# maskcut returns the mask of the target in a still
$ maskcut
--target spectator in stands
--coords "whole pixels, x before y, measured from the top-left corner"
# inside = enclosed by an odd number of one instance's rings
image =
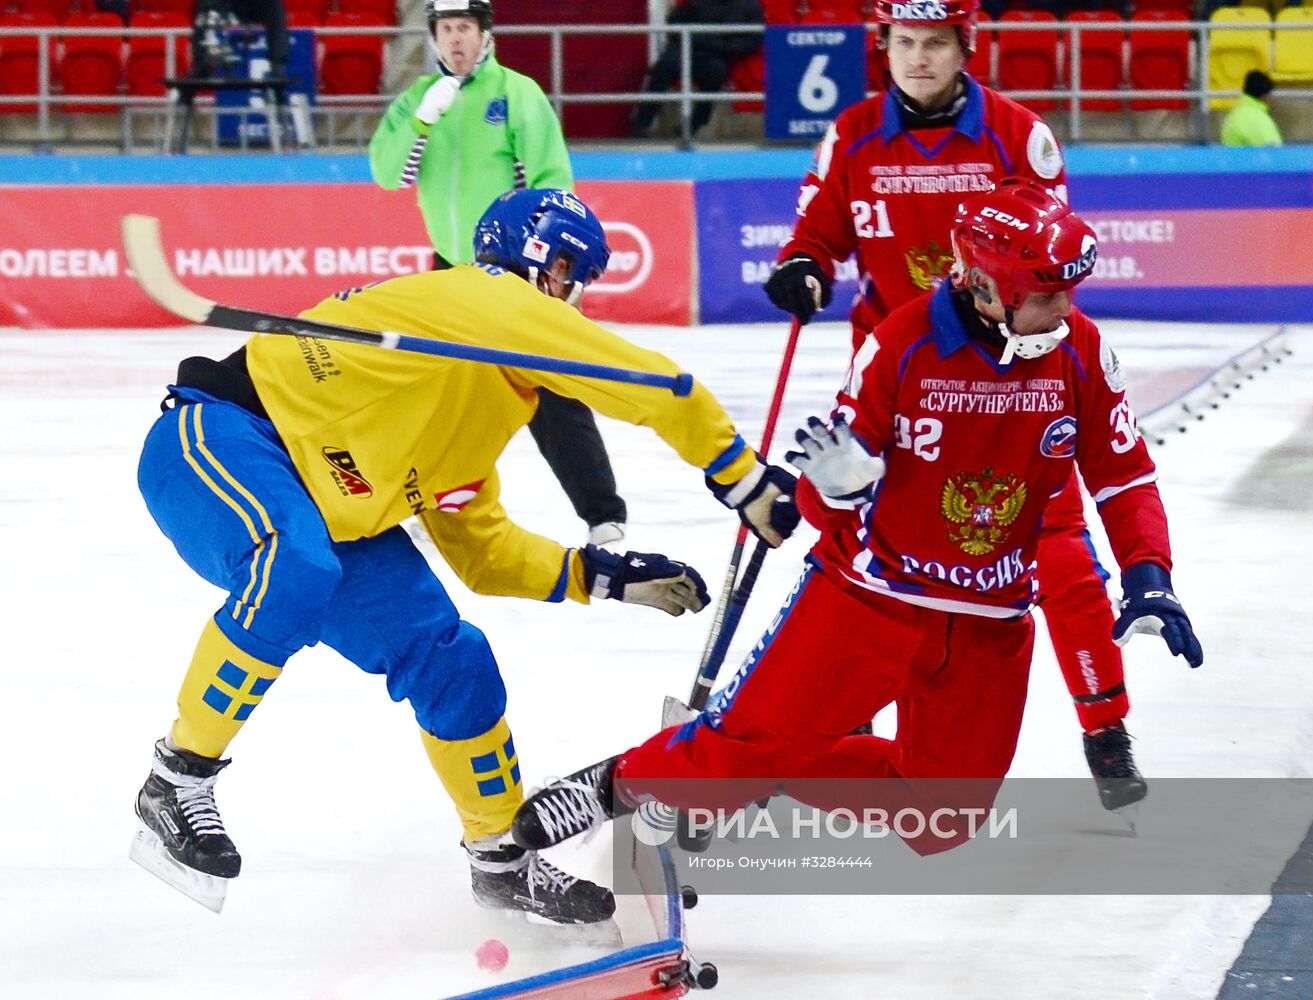
[[[1223,118],[1220,135],[1222,144],[1228,146],[1278,146],[1284,144],[1279,130],[1271,115],[1270,96],[1274,88],[1274,83],[1268,75],[1258,70],[1251,70],[1245,77],[1242,94],[1237,105]]]
[[[438,73],[421,76],[392,102],[368,145],[374,182],[389,191],[414,186],[438,269],[474,262],[473,242],[476,225],[495,198],[516,187],[574,189],[562,128],[544,92],[532,79],[497,63],[491,31],[493,15],[491,0],[426,0],[427,25],[438,60]],[[589,526],[588,542],[607,546],[623,539],[627,517],[626,505],[617,492],[613,472],[592,412],[580,402],[540,389],[538,410],[528,427],[580,518]]]
[[[723,88],[735,63],[755,53],[762,46],[763,36],[760,32],[744,33],[700,33],[691,35],[691,73],[693,87],[700,92],[715,93]],[[667,24],[710,25],[764,24],[764,13],[760,0],[684,0],[668,15]],[[649,71],[643,91],[653,94],[665,93],[681,79],[681,37],[676,34],[670,36],[666,45]],[[658,102],[641,102],[636,107],[633,119],[633,135],[640,138],[649,136],[662,105]],[[694,105],[690,132],[695,133],[708,123],[714,109],[714,102],[702,101]]]
[[[226,31],[240,24],[259,24],[264,27],[271,75],[277,77],[286,76],[290,45],[284,0],[196,0],[193,9],[192,74],[199,77],[219,77],[230,75],[229,70],[238,60],[227,40]]]

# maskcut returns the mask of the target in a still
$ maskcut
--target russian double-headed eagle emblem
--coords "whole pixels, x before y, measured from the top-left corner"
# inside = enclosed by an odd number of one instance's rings
[[[919,290],[926,291],[935,288],[944,277],[948,275],[954,262],[954,257],[950,248],[942,248],[932,240],[926,249],[912,248],[904,253],[905,264],[911,281]]]
[[[1010,527],[1017,518],[1027,499],[1027,485],[1014,474],[997,475],[992,468],[986,467],[978,477],[970,473],[960,473],[946,482],[941,495],[941,512],[948,523],[948,537],[969,555],[978,556],[990,553],[1008,536]]]

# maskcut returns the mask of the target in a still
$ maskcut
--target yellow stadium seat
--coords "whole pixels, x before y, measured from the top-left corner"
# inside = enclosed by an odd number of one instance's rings
[[[1214,90],[1241,90],[1246,73],[1255,69],[1270,73],[1272,56],[1272,22],[1266,10],[1254,7],[1223,6],[1215,9],[1209,21],[1221,24],[1236,23],[1252,23],[1254,28],[1212,28],[1209,32],[1209,56],[1208,61],[1209,87]],[[1237,103],[1237,98],[1213,98],[1208,102],[1211,110],[1228,110]]]
[[[1275,21],[1273,71],[1271,75],[1276,83],[1313,84],[1313,6],[1287,8],[1280,11]],[[1282,24],[1303,24],[1311,27],[1291,30],[1280,30]]]

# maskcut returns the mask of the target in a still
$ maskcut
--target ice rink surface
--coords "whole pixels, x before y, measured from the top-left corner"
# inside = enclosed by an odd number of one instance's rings
[[[246,863],[218,918],[129,863],[133,796],[146,776],[152,744],[173,719],[173,700],[197,635],[222,598],[185,568],[150,520],[134,486],[138,448],[181,356],[228,353],[242,341],[237,335],[183,329],[143,331],[0,331],[0,546],[6,710],[0,723],[0,997],[22,1000],[275,1000],[430,1000],[497,982],[475,967],[474,948],[493,935],[511,944],[510,979],[599,953],[481,911],[471,902],[457,819],[426,762],[409,708],[389,702],[382,684],[321,647],[299,653],[231,748],[233,763],[217,786],[219,806]],[[1206,665],[1193,673],[1150,637],[1136,637],[1127,654],[1136,754],[1147,778],[1313,776],[1313,621],[1306,584],[1313,559],[1313,328],[1289,332],[1294,356],[1247,385],[1199,426],[1155,449],[1176,557],[1175,584],[1205,646]],[[1250,896],[712,896],[689,916],[694,951],[721,969],[720,1000],[829,997],[919,1000],[1210,999],[1269,898]],[[511,692],[508,713],[528,786],[637,744],[657,727],[663,694],[687,694],[712,614],[674,618],[610,601],[590,607],[474,597],[439,565],[458,607],[490,636]],[[701,478],[645,429],[601,421],[631,522],[629,546],[694,562],[715,590],[730,552],[737,521],[705,492]],[[783,326],[621,329],[634,340],[667,353],[714,390],[751,443],[758,439],[786,332]],[[1103,323],[1132,379],[1131,397],[1141,414],[1271,331],[1270,327]],[[1078,726],[1046,640],[1040,639],[1014,776],[1086,776]],[[572,544],[584,533],[526,432],[514,439],[500,463],[507,506],[524,525]],[[806,330],[780,422],[782,442],[805,415],[826,412],[846,364],[846,326]],[[768,559],[723,674],[727,677],[792,584],[812,535],[804,533]],[[579,873],[609,879],[604,835],[556,859]]]

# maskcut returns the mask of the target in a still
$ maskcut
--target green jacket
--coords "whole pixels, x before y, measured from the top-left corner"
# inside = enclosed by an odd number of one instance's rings
[[[452,107],[430,127],[414,118],[414,111],[437,74],[422,76],[394,99],[371,139],[369,149],[372,178],[383,188],[394,190],[409,185],[405,167],[418,143],[424,142],[415,183],[420,210],[434,249],[450,264],[473,262],[472,242],[475,225],[496,197],[517,186],[573,189],[573,181],[560,124],[543,91],[531,78],[503,67],[490,54],[458,93]]]
[[[1238,103],[1225,117],[1221,126],[1221,143],[1227,146],[1261,146],[1282,145],[1282,138],[1266,103],[1244,93]]]

